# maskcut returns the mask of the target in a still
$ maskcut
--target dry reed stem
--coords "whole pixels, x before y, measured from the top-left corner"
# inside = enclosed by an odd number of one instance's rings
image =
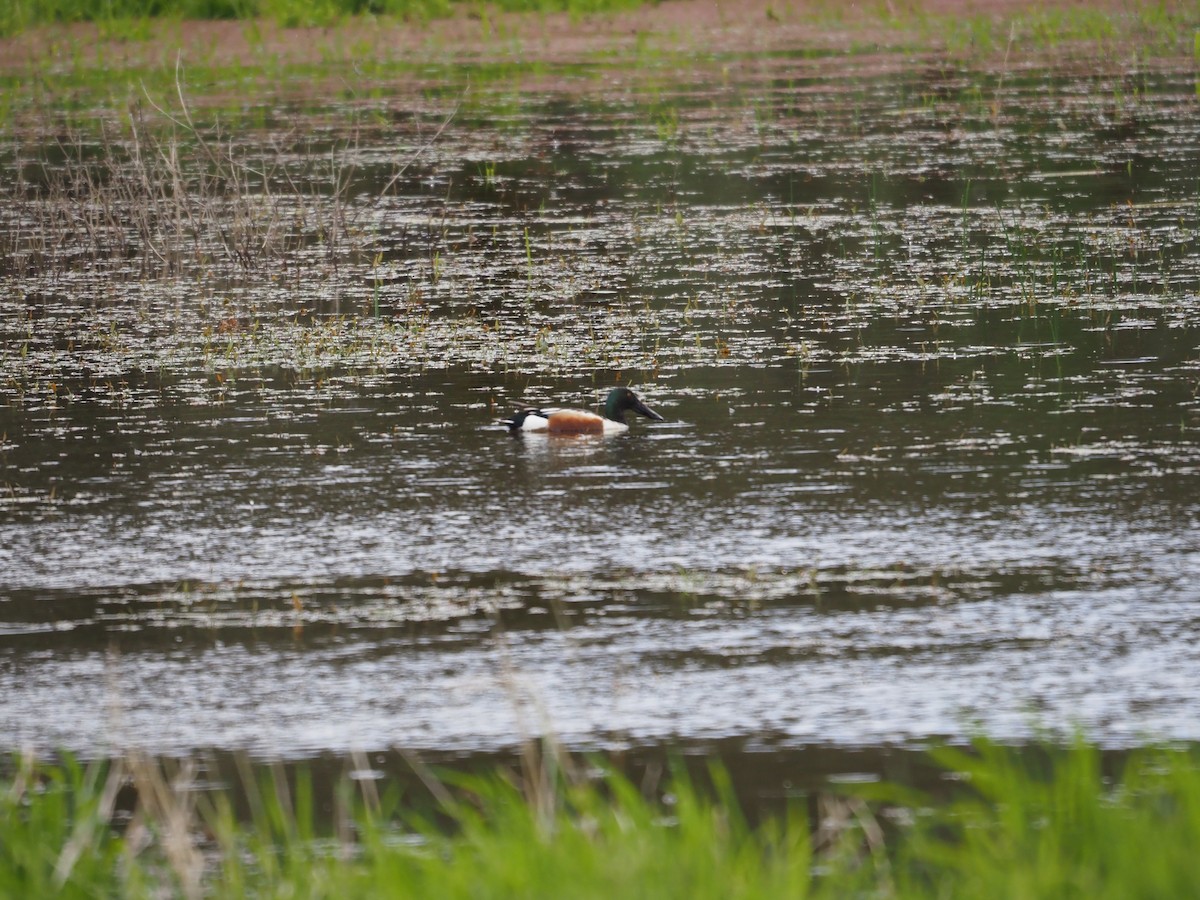
[[[189,758],[182,761],[174,777],[169,779],[162,764],[138,750],[126,754],[126,762],[138,795],[138,805],[134,818],[127,832],[127,844],[134,849],[151,843],[156,830],[163,853],[183,895],[190,900],[201,897],[204,858],[192,837],[198,825],[193,790],[197,767],[195,761]]]

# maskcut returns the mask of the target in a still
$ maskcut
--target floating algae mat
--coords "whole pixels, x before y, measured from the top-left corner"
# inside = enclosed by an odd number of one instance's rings
[[[129,102],[52,114],[14,103],[3,135],[0,216],[0,730],[8,746],[96,753],[131,744],[167,754],[205,747],[290,757],[391,747],[490,754],[545,732],[578,749],[742,739],[776,747],[911,745],[980,728],[1003,741],[1079,725],[1103,746],[1200,737],[1200,119],[1193,59],[978,64],[900,53],[668,60],[636,77],[614,65],[555,64],[509,72],[467,68],[297,73],[255,102],[219,78],[148,85]],[[611,439],[513,439],[496,422],[519,404],[596,405],[616,383],[632,385],[665,418]]]

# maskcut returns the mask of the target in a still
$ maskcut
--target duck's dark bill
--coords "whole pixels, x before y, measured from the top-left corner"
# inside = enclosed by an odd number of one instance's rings
[[[664,417],[648,407],[640,399],[634,398],[633,409],[638,413],[652,420],[659,421],[665,421]]]

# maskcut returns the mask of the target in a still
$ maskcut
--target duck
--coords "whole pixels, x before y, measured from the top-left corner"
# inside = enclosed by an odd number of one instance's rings
[[[577,409],[557,409],[527,408],[502,421],[512,434],[528,432],[546,432],[554,434],[609,434],[628,430],[625,413],[631,411],[655,421],[665,421],[664,417],[650,408],[631,390],[625,387],[615,387],[607,394],[604,416],[588,411]]]

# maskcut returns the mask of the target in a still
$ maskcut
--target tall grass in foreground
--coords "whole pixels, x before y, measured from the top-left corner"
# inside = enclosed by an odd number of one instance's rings
[[[1200,857],[1194,850],[1200,840],[1200,759],[1192,752],[1157,750],[1137,752],[1110,777],[1104,774],[1098,749],[1079,744],[1067,750],[1047,749],[1032,759],[980,740],[973,754],[946,748],[932,754],[942,767],[963,777],[969,789],[920,813],[920,822],[901,836],[894,849],[899,896],[1118,898],[1195,896],[1200,879]]]
[[[589,779],[565,777],[557,764],[521,776],[447,777],[430,785],[437,803],[420,810],[408,797],[347,780],[334,799],[334,813],[316,817],[312,787],[302,774],[289,783],[279,772],[242,773],[240,789],[198,790],[196,768],[129,757],[84,767],[72,760],[46,766],[21,758],[13,776],[0,786],[0,896],[525,897],[1169,897],[1193,895],[1200,872],[1200,762],[1194,754],[1154,750],[1135,754],[1112,779],[1102,775],[1100,752],[1091,746],[1018,752],[981,742],[971,752],[936,750],[934,759],[956,775],[944,797],[935,798],[900,785],[872,785],[867,794],[825,798],[748,825],[725,775],[716,768],[702,786],[678,773],[651,797],[612,771]]]

